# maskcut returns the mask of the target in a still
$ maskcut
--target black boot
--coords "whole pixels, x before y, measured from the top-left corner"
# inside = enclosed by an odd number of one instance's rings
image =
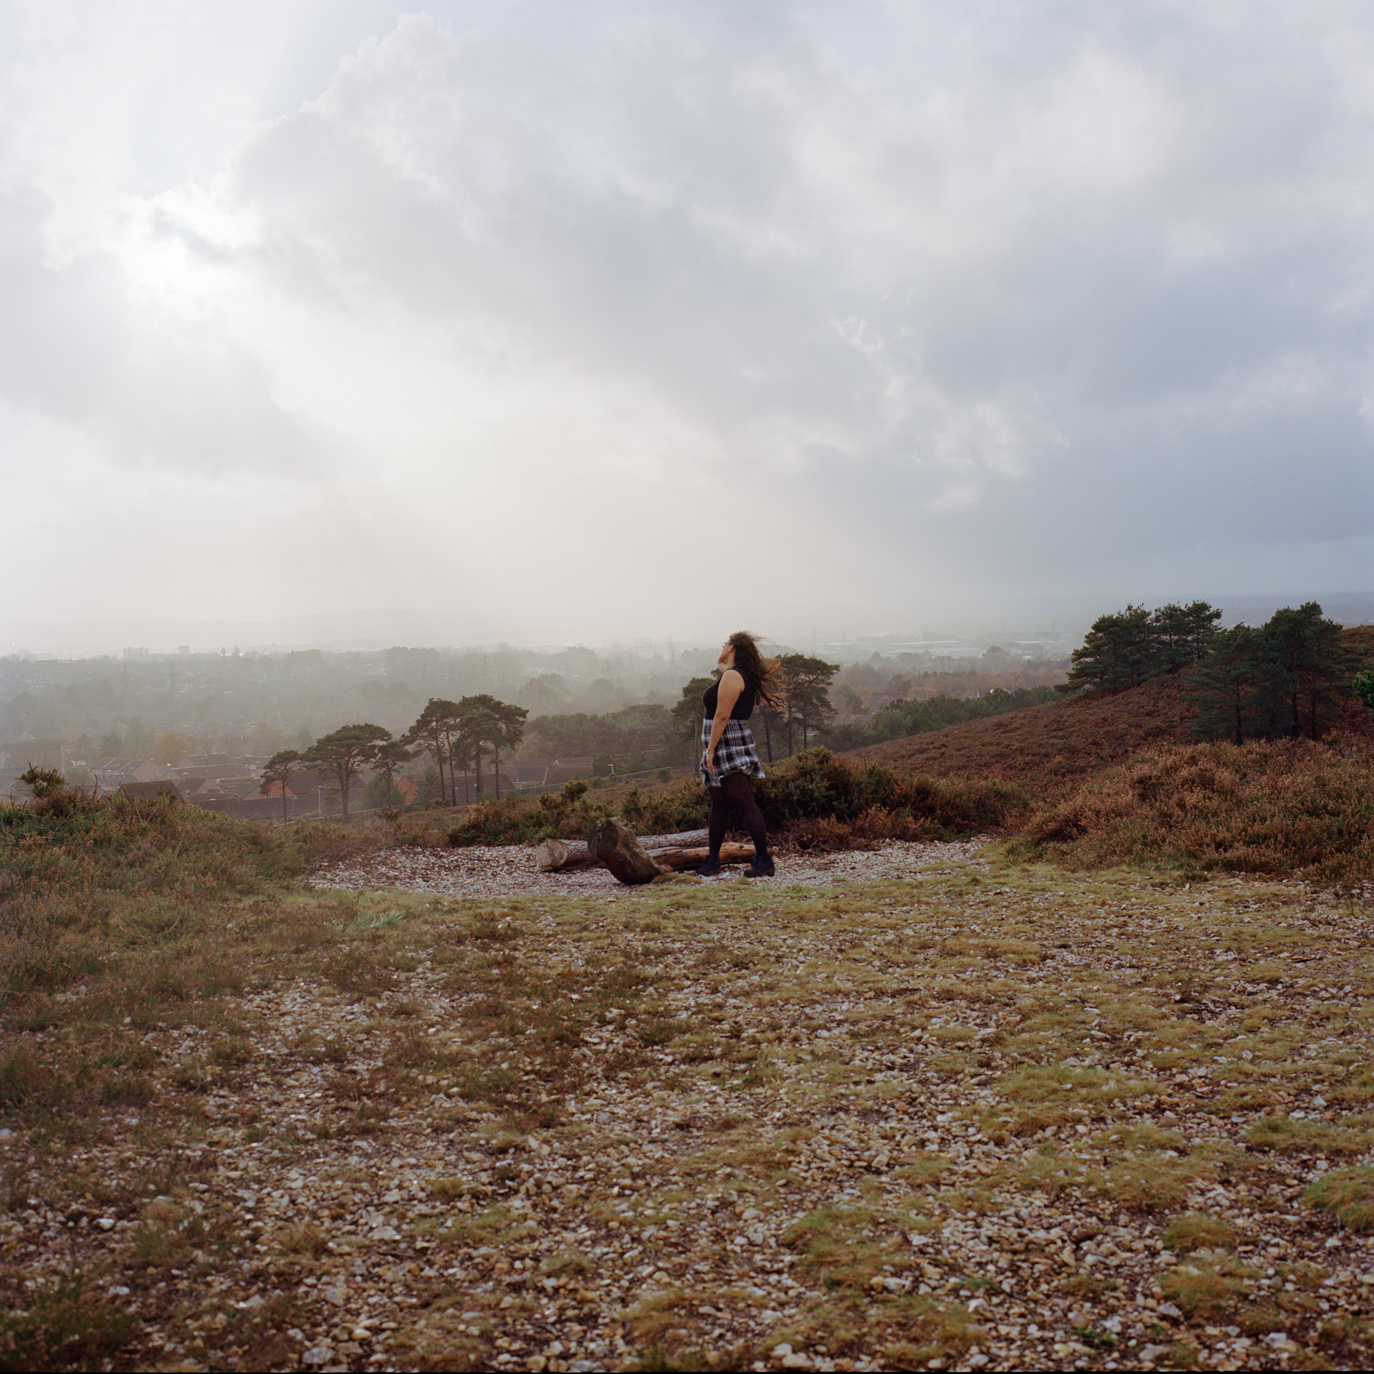
[[[758,878],[775,876],[775,868],[772,858],[767,853],[756,857],[750,868],[746,869],[744,874],[745,878]]]
[[[721,863],[718,857],[708,857],[701,865],[698,870],[698,874],[703,877],[711,877],[720,874],[722,867]]]

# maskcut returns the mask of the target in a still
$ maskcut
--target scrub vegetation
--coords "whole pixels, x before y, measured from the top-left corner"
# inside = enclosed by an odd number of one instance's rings
[[[35,828],[6,840],[7,905],[49,918],[34,958],[34,920],[7,932],[9,988],[0,1051],[5,1309],[0,1358],[8,1367],[348,1365],[565,1368],[578,1360],[624,1368],[1009,1366],[1269,1362],[1280,1347],[1306,1364],[1366,1365],[1374,1349],[1364,1293],[1374,1126],[1367,907],[1296,884],[1133,868],[1071,872],[1000,847],[881,883],[814,888],[680,882],[593,898],[438,899],[417,893],[309,891],[291,880],[311,857],[249,826],[170,810],[143,818],[103,813],[62,832]],[[364,843],[358,827],[317,832],[320,854]],[[161,876],[177,851],[197,881],[179,890]]]
[[[162,802],[101,804],[37,776],[37,801],[0,812],[0,1286],[0,1368],[199,1367],[633,1368],[1226,1367],[1367,1367],[1374,1353],[1367,1284],[1374,1217],[1374,976],[1369,967],[1371,765],[1367,724],[1353,706],[1324,740],[1188,745],[1179,673],[1102,700],[1065,701],[1020,713],[843,758],[814,750],[777,769],[764,790],[773,823],[799,846],[840,847],[1002,830],[1007,837],[969,859],[938,857],[894,880],[790,887],[684,879],[595,896],[447,899],[416,892],[312,890],[311,871],[406,840],[448,842],[423,812],[387,823],[269,828]],[[576,825],[612,800],[643,829],[677,829],[690,788],[602,795],[576,784],[541,802],[472,809],[456,826]],[[937,751],[943,769],[916,770],[895,748]]]

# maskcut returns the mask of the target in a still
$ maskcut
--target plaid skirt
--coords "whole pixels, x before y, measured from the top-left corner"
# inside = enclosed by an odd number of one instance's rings
[[[715,753],[716,771],[714,775],[708,772],[705,762],[705,752],[709,745],[714,720],[708,717],[703,719],[701,739],[703,755],[698,771],[708,786],[719,786],[722,777],[735,773],[743,773],[756,779],[765,777],[751,730],[745,722],[733,719],[728,721]]]

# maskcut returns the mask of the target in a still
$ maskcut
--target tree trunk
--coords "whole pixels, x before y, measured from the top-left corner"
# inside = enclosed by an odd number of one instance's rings
[[[499,801],[500,797],[499,768],[499,746],[493,744],[493,765],[495,796],[495,800]]]
[[[709,856],[709,848],[700,842],[706,839],[705,832],[689,832],[683,835],[646,837],[638,841],[649,857],[661,866],[677,871],[698,867]],[[599,866],[601,862],[596,853],[581,841],[551,839],[542,842],[535,851],[536,866],[543,872],[573,872]],[[740,842],[723,845],[720,857],[726,863],[746,861],[755,857],[752,843]],[[669,838],[679,842],[675,844],[663,844]]]
[[[625,885],[639,885],[648,882],[665,870],[645,851],[633,833],[621,822],[614,818],[604,818],[594,824],[588,836],[588,848]]]

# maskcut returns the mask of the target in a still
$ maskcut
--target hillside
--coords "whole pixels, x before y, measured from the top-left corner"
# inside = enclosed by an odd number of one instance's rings
[[[1189,741],[1193,714],[1183,695],[1186,672],[1155,678],[1135,689],[1112,696],[1074,698],[865,748],[855,753],[866,762],[883,764],[903,773],[962,780],[992,777],[1022,785],[1038,803],[1054,801],[1099,769],[1121,763],[1142,747]],[[1346,628],[1343,638],[1347,648],[1374,657],[1374,625]]]
[[[1182,697],[1182,676],[1159,677],[1118,696],[1066,700],[877,745],[857,752],[865,762],[879,763],[904,773],[952,779],[996,778],[1022,785],[1036,801],[1054,800],[1098,768],[1118,763],[1145,745],[1186,740],[1193,716]]]

